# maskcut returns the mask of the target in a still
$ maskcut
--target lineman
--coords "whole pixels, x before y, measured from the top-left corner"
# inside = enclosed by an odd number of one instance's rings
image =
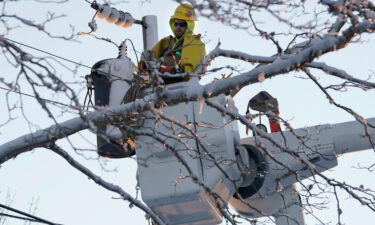
[[[178,6],[170,19],[169,23],[174,36],[170,35],[160,40],[151,50],[153,57],[162,61],[160,70],[161,72],[180,73],[194,72],[196,68],[203,60],[205,56],[205,45],[201,40],[200,35],[194,35],[193,33],[195,25],[196,17],[194,10],[190,5],[185,3]],[[189,74],[183,77],[173,78],[163,78],[166,84],[190,80]]]

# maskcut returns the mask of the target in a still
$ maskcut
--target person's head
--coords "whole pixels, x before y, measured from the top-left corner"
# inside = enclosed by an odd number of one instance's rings
[[[178,19],[174,19],[174,33],[177,38],[181,38],[186,31],[187,29],[187,22],[184,20]]]
[[[194,9],[190,5],[185,3],[178,6],[175,11],[173,15],[171,16],[170,23],[171,28],[174,34],[177,38],[180,38],[189,33],[193,33],[194,28],[194,24],[196,20],[196,15]]]

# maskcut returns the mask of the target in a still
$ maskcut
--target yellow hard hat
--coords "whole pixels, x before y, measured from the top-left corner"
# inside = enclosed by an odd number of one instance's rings
[[[179,19],[187,21],[197,21],[195,12],[192,6],[186,3],[179,5],[176,9],[174,13],[171,17],[171,19]]]

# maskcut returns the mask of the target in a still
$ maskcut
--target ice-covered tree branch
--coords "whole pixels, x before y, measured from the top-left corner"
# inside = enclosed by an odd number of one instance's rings
[[[198,83],[196,79],[192,79],[186,86],[185,88],[176,90],[163,90],[161,95],[164,101],[168,104],[175,104],[183,101],[196,100],[202,98],[208,98],[239,89],[250,84],[259,82],[259,76],[264,76],[265,79],[300,68],[303,64],[308,63],[325,53],[345,47],[348,42],[355,36],[364,32],[371,32],[375,30],[375,25],[368,22],[365,22],[356,27],[351,27],[344,31],[343,34],[337,37],[327,36],[321,39],[313,40],[309,47],[294,55],[288,55],[283,57],[279,57],[271,63],[266,65],[261,65],[255,68],[250,71],[231,78],[215,81],[203,86]],[[31,140],[41,135],[31,135],[27,140],[23,139],[22,143],[25,145],[33,143]],[[134,111],[138,111],[140,109],[144,109],[144,105],[139,103],[135,105]],[[49,137],[45,135],[42,142],[48,141]],[[58,126],[51,128],[52,135]],[[78,129],[82,129],[87,128],[87,126],[81,126]],[[125,112],[128,108],[125,106],[132,105],[128,104],[124,106]],[[75,132],[78,132],[77,128],[74,128]],[[49,130],[46,134],[50,135]],[[8,155],[11,151],[6,154],[3,156]],[[106,115],[105,113],[101,114],[98,115]],[[12,157],[17,154],[9,156]]]
[[[136,206],[142,210],[146,213],[149,214],[152,219],[159,225],[163,225],[165,224],[158,216],[139,200],[138,200],[134,198],[120,187],[120,186],[113,184],[110,183],[106,181],[99,176],[95,174],[87,168],[85,167],[69,155],[69,154],[54,143],[53,142],[51,143],[47,143],[47,148],[50,149],[57,154],[63,158],[73,167],[87,176],[97,184],[108,190],[119,194],[123,199],[128,201]]]
[[[240,219],[253,224],[257,219],[252,220],[232,212],[221,198],[200,177],[205,169],[218,168],[219,174],[237,189],[240,178],[233,179],[224,169],[227,164],[245,167],[236,160],[216,157],[216,149],[211,151],[212,146],[219,148],[219,144],[206,142],[210,133],[201,134],[198,130],[202,128],[219,129],[226,128],[234,121],[238,121],[255,133],[254,146],[266,157],[272,160],[280,171],[285,171],[284,176],[295,179],[302,191],[305,202],[303,206],[311,212],[323,208],[325,204],[321,197],[327,189],[337,201],[338,223],[344,222],[341,210],[340,190],[369,209],[374,210],[374,191],[345,183],[319,173],[314,163],[306,158],[305,150],[323,159],[328,157],[309,144],[322,137],[318,128],[317,135],[313,135],[306,129],[303,135],[293,128],[289,120],[290,115],[277,115],[270,111],[243,115],[215,101],[213,97],[238,93],[244,87],[255,87],[251,92],[257,88],[257,84],[277,76],[261,88],[268,89],[268,85],[279,79],[288,79],[301,71],[306,73],[305,79],[312,80],[332,105],[344,110],[362,123],[365,132],[364,136],[374,145],[369,131],[375,126],[367,122],[359,111],[344,104],[339,104],[332,91],[353,87],[372,92],[375,87],[373,79],[364,77],[362,72],[341,70],[340,66],[320,57],[340,50],[355,43],[361,43],[375,32],[375,5],[370,1],[335,1],[323,0],[318,2],[294,0],[288,1],[269,0],[265,1],[245,1],[189,0],[197,12],[199,23],[207,22],[201,17],[241,30],[241,35],[249,34],[249,40],[234,46],[247,45],[239,50],[220,48],[220,43],[208,54],[196,71],[181,74],[163,73],[155,66],[148,73],[151,82],[145,86],[156,88],[155,94],[148,94],[130,103],[108,107],[92,107],[95,111],[83,110],[80,101],[85,79],[76,76],[78,67],[72,68],[53,53],[49,57],[37,56],[51,53],[47,51],[35,52],[22,44],[11,41],[14,30],[26,27],[54,41],[75,39],[68,30],[66,35],[55,34],[51,28],[56,19],[65,20],[64,13],[48,13],[44,20],[30,18],[11,10],[10,4],[17,4],[23,1],[3,1],[0,17],[0,26],[4,31],[0,39],[0,45],[3,55],[2,59],[14,72],[8,77],[0,77],[0,84],[7,88],[6,110],[10,113],[5,122],[0,121],[0,127],[5,127],[18,117],[14,112],[20,110],[30,128],[30,133],[0,145],[0,166],[7,167],[7,161],[35,148],[48,148],[61,156],[72,166],[109,191],[115,192],[151,216],[154,223],[163,224],[155,211],[126,193],[123,188],[108,183],[73,159],[72,155],[56,145],[55,141],[67,138],[72,150],[81,149],[81,143],[75,142],[73,134],[86,129],[96,132],[97,136],[112,144],[117,144],[125,149],[126,144],[135,143],[134,149],[141,150],[142,136],[152,139],[156,145],[162,145],[167,154],[172,153],[177,163],[184,166],[176,176],[176,188],[187,179],[191,180],[212,197],[220,211],[231,224],[238,224]],[[203,105],[215,108],[226,121],[223,126],[202,122],[180,121],[178,115],[165,113],[180,103]],[[24,91],[31,94],[43,114],[54,125],[35,131],[37,126],[29,117],[22,99],[14,105],[8,98],[13,91],[20,95]],[[285,126],[287,131],[280,131],[280,139],[259,129],[254,123],[260,116],[279,121]],[[69,102],[76,111],[73,118],[64,122],[61,118],[70,109],[53,107],[47,100],[46,95]],[[281,210],[273,214],[266,213],[244,200],[239,193],[234,193],[242,203],[262,216],[291,217]],[[187,77],[192,78],[177,88],[170,88],[162,81],[167,77]],[[338,85],[326,84],[313,75],[314,71],[325,72],[330,80],[340,78],[343,83]],[[208,162],[197,174],[180,154],[186,154],[189,160],[194,159]],[[118,129],[125,139],[115,141],[108,133],[97,128],[110,125]],[[218,57],[242,61],[238,68],[229,64],[212,67]],[[150,129],[138,129],[132,126],[133,120],[155,120]],[[294,170],[291,165],[280,160],[273,150],[300,164],[302,169]],[[152,156],[143,158],[136,152],[138,166],[152,164]],[[70,2],[63,0],[38,0],[34,2],[64,4]],[[267,43],[267,51],[259,53],[258,43]],[[278,181],[274,189],[279,193],[285,187]],[[229,70],[229,75],[224,74],[218,79],[215,72]],[[368,166],[360,166],[373,173],[374,161]],[[315,175],[302,181],[304,171]],[[289,83],[282,87],[284,92],[290,88]],[[91,149],[83,154],[93,154],[96,150]],[[206,81],[211,75],[216,77],[211,81]],[[177,149],[169,140],[182,148]],[[180,4],[187,1],[174,0]],[[291,135],[295,142],[289,143]],[[244,64],[246,69],[237,69]],[[247,99],[242,98],[237,106]],[[84,65],[70,60],[78,66]],[[88,1],[82,1],[89,8]],[[93,94],[88,91],[86,97]],[[131,135],[125,138],[128,131]],[[87,18],[92,19],[91,13]],[[205,111],[200,107],[199,112]]]

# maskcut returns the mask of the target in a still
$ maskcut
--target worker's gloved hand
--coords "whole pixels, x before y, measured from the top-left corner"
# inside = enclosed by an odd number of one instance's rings
[[[171,66],[161,65],[160,70],[161,73],[169,73],[173,74],[178,73],[182,73],[184,72],[184,68],[183,66],[179,66],[177,70],[176,68]]]
[[[142,60],[140,62],[139,60],[138,67],[138,68],[142,70],[146,70],[147,69],[147,65],[146,61]]]
[[[138,67],[139,69],[145,71],[148,69],[148,64],[146,63],[152,60],[153,60],[152,53],[150,50],[146,50],[142,52],[140,62],[139,60]]]
[[[175,68],[171,66],[161,65],[160,68],[160,72],[163,73],[176,73],[176,69]]]

